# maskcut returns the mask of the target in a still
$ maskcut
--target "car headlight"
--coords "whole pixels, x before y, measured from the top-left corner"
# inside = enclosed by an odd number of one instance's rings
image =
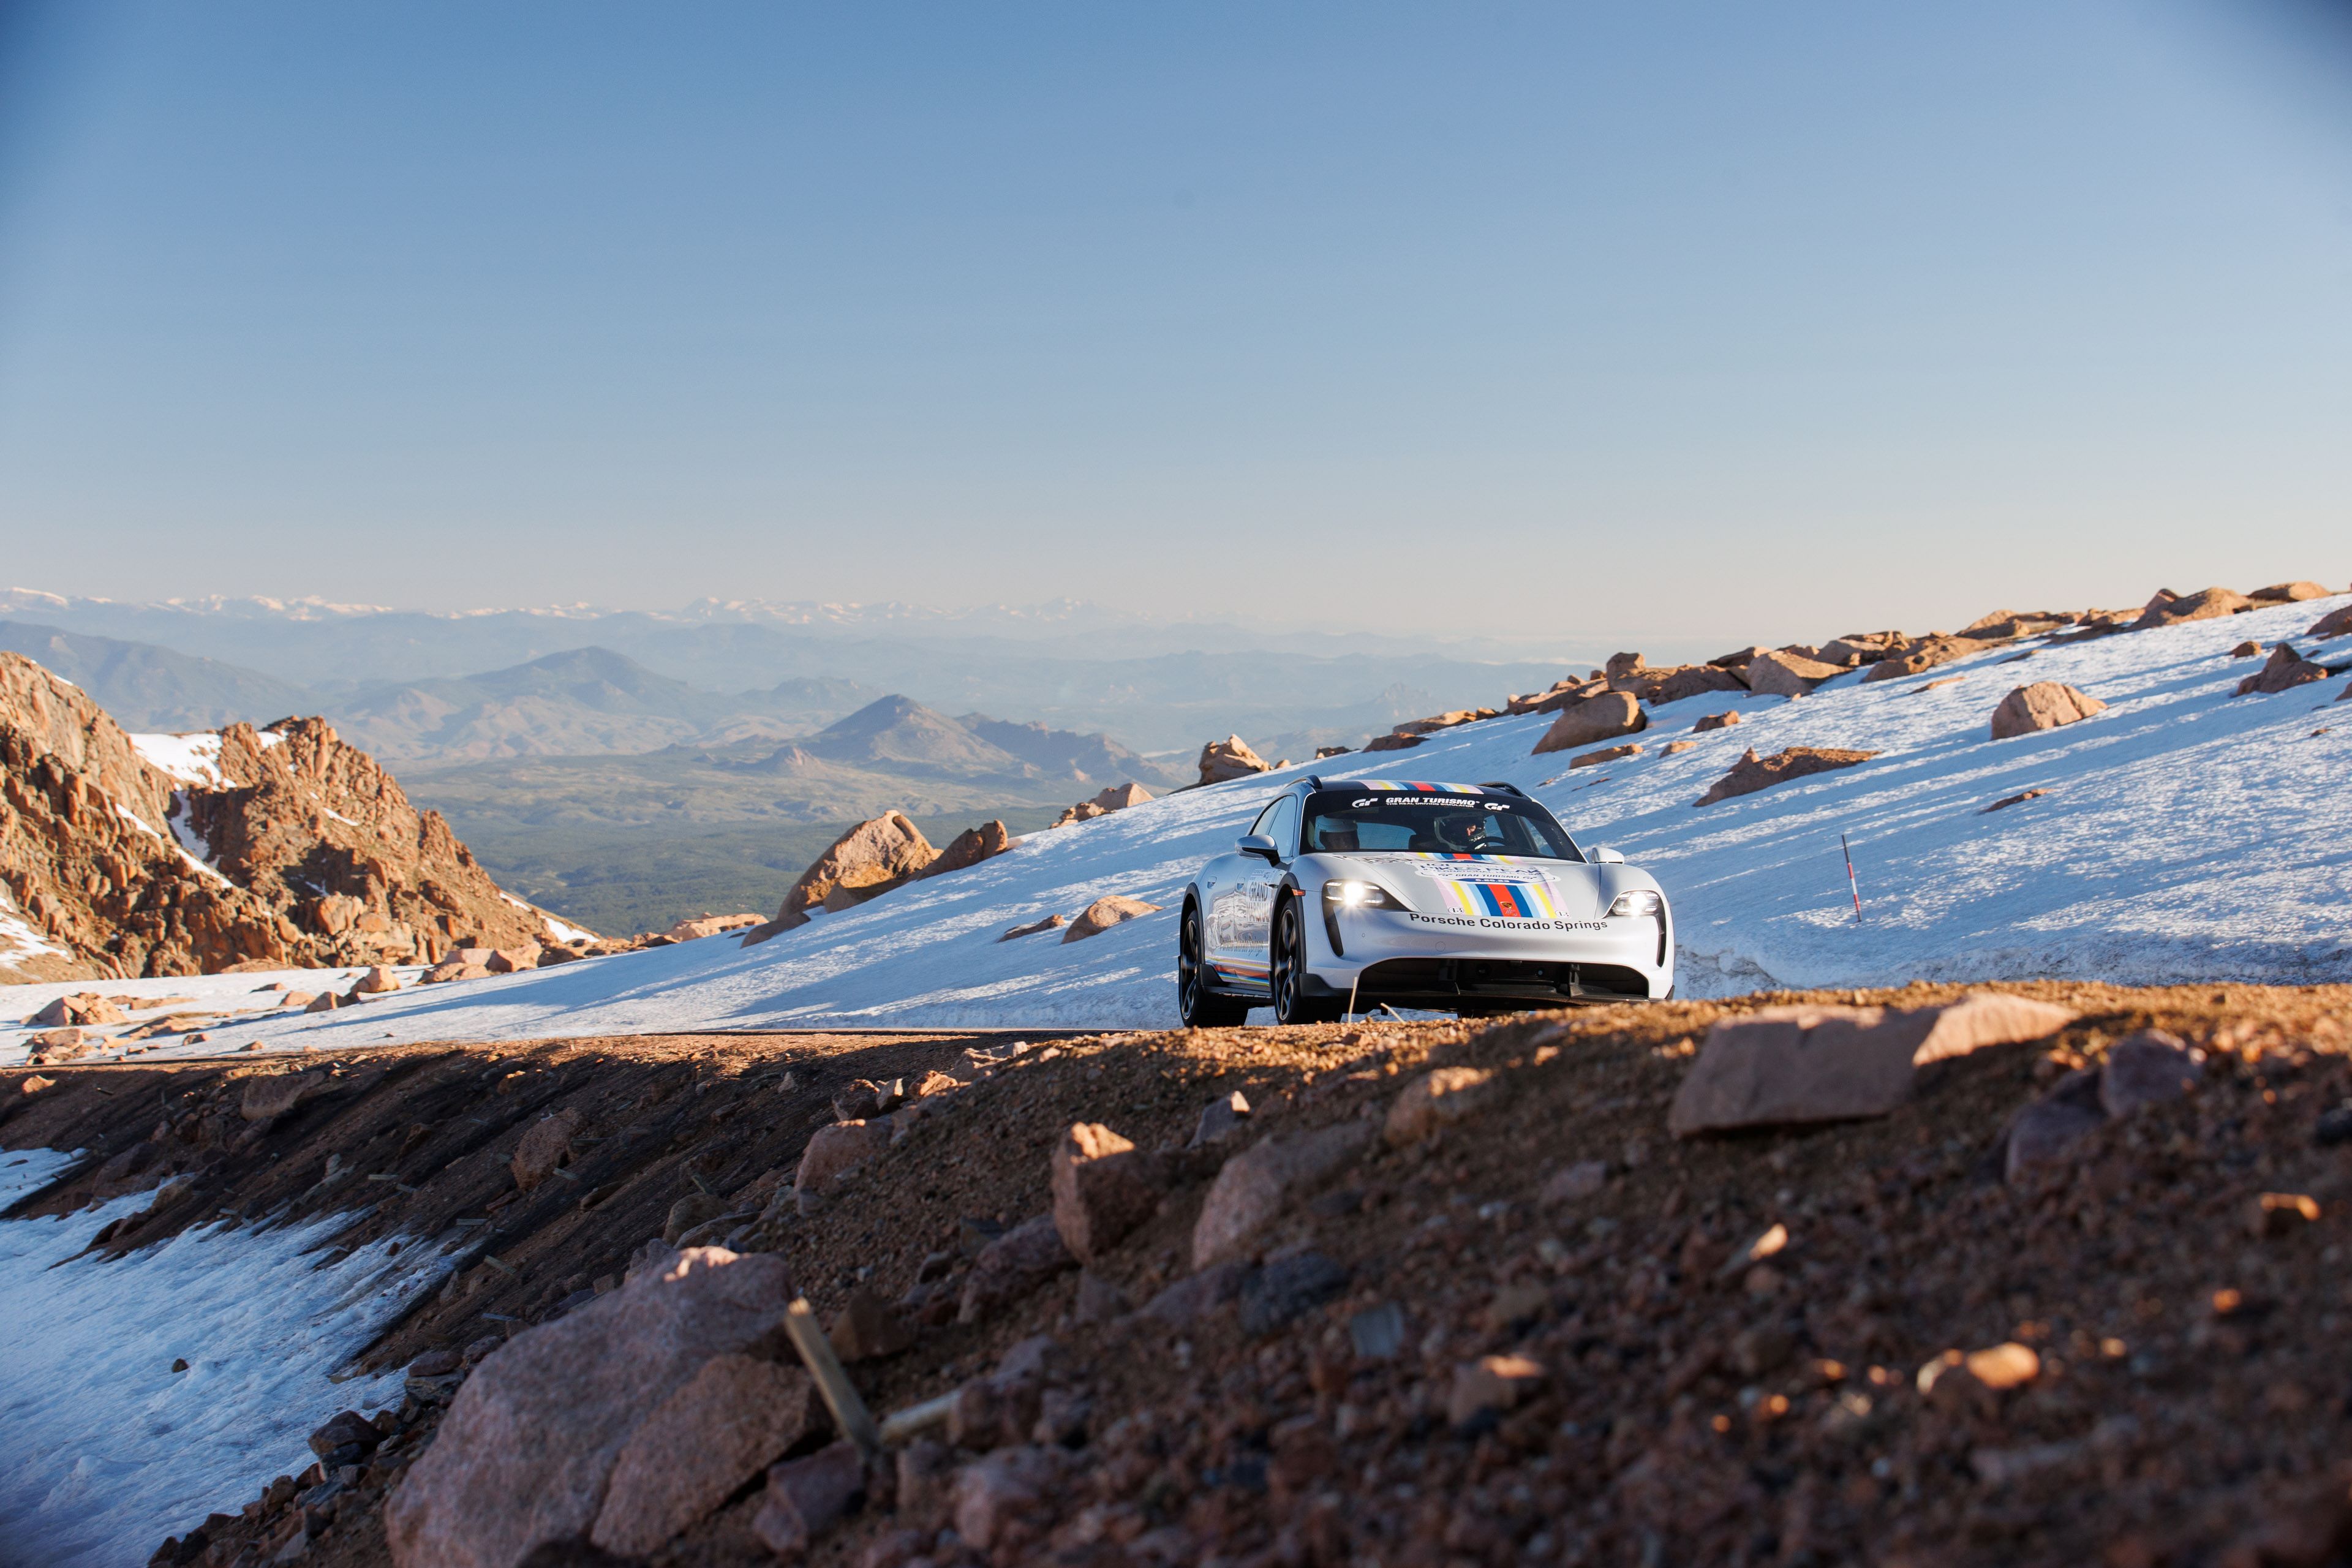
[[[1328,904],[1339,909],[1380,909],[1403,911],[1408,907],[1376,883],[1365,880],[1338,879],[1325,883],[1321,894]]]
[[[1653,890],[1633,890],[1621,894],[1612,903],[1607,912],[1610,918],[1643,918],[1658,916],[1663,911],[1663,900],[1660,894]]]

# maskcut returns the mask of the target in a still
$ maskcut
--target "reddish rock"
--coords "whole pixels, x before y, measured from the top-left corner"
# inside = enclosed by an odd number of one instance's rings
[[[2307,637],[2324,640],[2352,634],[2352,604],[2347,604],[2331,612],[2314,624],[2306,633]]]
[[[1694,804],[1703,807],[1730,797],[1754,793],[1795,779],[1856,765],[1879,754],[1876,751],[1868,751],[1790,747],[1769,758],[1759,758],[1752,747],[1745,752],[1738,764]]]
[[[1991,739],[2000,740],[2071,724],[2106,710],[2106,704],[2061,682],[2044,681],[2015,689],[2000,704],[1990,719]]]
[[[2137,1031],[2111,1047],[2100,1070],[2098,1100],[2101,1108],[2109,1117],[2126,1116],[2142,1108],[2182,1098],[2196,1088],[2203,1073],[2201,1058],[2178,1037],[2160,1028]]]
[[[1125,896],[1112,895],[1097,900],[1066,930],[1062,940],[1066,943],[1093,936],[1121,923],[1158,910],[1160,906]]]
[[[1160,1289],[1140,1310],[1141,1314],[1169,1328],[1186,1328],[1215,1310],[1237,1300],[1250,1271],[1246,1264],[1235,1260],[1205,1268]]]
[[[841,1360],[851,1363],[877,1359],[902,1352],[915,1342],[915,1333],[888,1302],[869,1289],[860,1286],[853,1289],[841,1312],[835,1318],[827,1336]]]
[[[26,1025],[34,1028],[104,1026],[127,1022],[127,1016],[106,998],[95,993],[79,993],[56,998],[26,1019]]]
[[[531,1191],[570,1159],[572,1139],[577,1130],[580,1112],[568,1107],[532,1124],[520,1138],[509,1166],[520,1190]]]
[[[1155,1160],[1106,1125],[1078,1122],[1066,1129],[1049,1157],[1054,1225],[1071,1255],[1083,1263],[1094,1262],[1154,1213],[1165,1186]]]
[[[538,968],[541,963],[542,950],[536,944],[494,949],[483,964],[491,973],[522,973]]]
[[[1773,650],[1754,657],[1742,670],[1748,686],[1758,693],[1794,698],[1807,695],[1822,683],[1843,672],[1843,667],[1785,650]]]
[[[2160,590],[2128,629],[2138,630],[2192,621],[2222,617],[2252,609],[2253,601],[2227,588],[2212,587],[2187,596],[2173,596]]]
[[[666,1245],[676,1247],[686,1236],[721,1215],[727,1210],[725,1202],[714,1195],[698,1192],[685,1195],[675,1201],[667,1212],[662,1238]]]
[[[1568,765],[1570,770],[1610,763],[1643,754],[1643,747],[1638,743],[1629,743],[1582,753],[1571,759]]]
[[[477,1367],[457,1392],[434,1439],[385,1500],[385,1536],[395,1568],[510,1568],[536,1545],[588,1534],[607,1500],[607,1486],[623,1450],[647,1418],[715,1356],[744,1352],[770,1338],[793,1292],[782,1258],[709,1249],[687,1250],[554,1321],[522,1331]]]
[[[866,1490],[866,1467],[854,1445],[839,1440],[814,1454],[771,1467],[751,1528],[755,1536],[778,1557],[791,1562],[805,1554],[812,1543],[845,1514]]]
[[[1238,1131],[1251,1112],[1250,1103],[1240,1090],[1234,1090],[1212,1100],[1203,1107],[1188,1147],[1199,1148],[1220,1142]]]
[[[1643,731],[1649,721],[1635,697],[1624,692],[1603,692],[1563,706],[1548,731],[1537,742],[1531,754],[1538,755],[1576,749]]]
[[[1020,843],[1002,820],[992,820],[957,835],[931,861],[914,875],[914,879],[923,879],[970,868],[1009,850]]]
[[[2256,603],[2286,603],[2300,602],[2329,596],[2331,591],[2318,584],[2305,580],[2270,585],[2254,591],[2249,597]]]
[[[367,969],[353,984],[354,992],[362,994],[381,994],[394,992],[401,988],[401,982],[397,974],[389,967],[379,965]]]
[[[2014,1182],[2032,1167],[2059,1159],[2072,1143],[2103,1125],[2106,1120],[2095,1099],[2095,1076],[2084,1073],[2081,1084],[2063,1087],[2061,1091],[2021,1109],[2009,1126],[2004,1158],[2005,1179]]]
[[[939,853],[904,814],[893,810],[846,829],[802,875],[783,899],[774,921],[747,934],[744,945],[754,945],[766,933],[790,930],[806,922],[811,911],[821,908],[836,911],[854,907],[913,879],[939,858]]]
[[[645,1556],[712,1511],[822,1420],[813,1382],[803,1370],[738,1353],[720,1353],[705,1362],[693,1376],[647,1414],[619,1449],[590,1538],[595,1545],[617,1553]]]
[[[274,1073],[245,1079],[239,1098],[239,1113],[248,1122],[265,1122],[288,1113],[325,1090],[331,1080],[323,1068],[299,1073]]]
[[[1686,738],[1670,742],[1663,748],[1661,755],[1675,755],[1696,748],[1701,743]]]
[[[1742,717],[1738,710],[1727,710],[1720,713],[1702,716],[1693,726],[1694,732],[1703,732],[1733,727],[1742,723]]]
[[[1999,993],[1979,992],[1948,1006],[1896,1011],[1881,1007],[1780,1006],[1717,1021],[1670,1106],[1668,1127],[1677,1137],[1748,1126],[1800,1124],[1885,1115],[1909,1097],[1917,1068],[1995,1045],[2045,1038],[2076,1016],[2066,1008]]]
[[[1203,746],[1198,763],[1199,784],[1212,784],[1269,771],[1272,766],[1259,756],[1237,734]]]
[[[1499,1074],[1491,1069],[1458,1066],[1436,1068],[1413,1079],[1392,1104],[1384,1122],[1384,1136],[1390,1144],[1400,1147],[1416,1142],[1444,1127],[1483,1113],[1501,1101],[1504,1085]]]
[[[2278,694],[2297,686],[2322,681],[2329,678],[2329,669],[2305,658],[2290,645],[2283,642],[2275,646],[2262,669],[2242,680],[2234,695]]]
[[[1604,662],[1603,674],[1612,679],[1625,677],[1647,668],[1647,661],[1640,652],[1620,652],[1612,656]]]
[[[1358,1156],[1375,1137],[1369,1123],[1351,1121],[1311,1131],[1269,1138],[1225,1162],[1207,1194],[1193,1230],[1192,1262],[1196,1270],[1242,1255],[1258,1234],[1294,1204]]]
[[[1070,924],[1069,917],[1056,913],[1035,921],[1011,928],[1003,932],[998,940],[1002,942],[1064,928]]]
[[[1041,1215],[1005,1233],[982,1248],[967,1276],[959,1306],[958,1321],[969,1323],[981,1321],[1026,1296],[1057,1274],[1078,1264],[1062,1240],[1052,1215]]]
[[[2241,643],[2232,648],[2230,657],[2239,658],[2260,657],[2263,651],[2260,643],[2251,640]]]
[[[1367,742],[1362,750],[1367,753],[1406,750],[1417,747],[1423,743],[1422,736],[1417,734],[1390,733],[1375,737]]]
[[[1871,682],[1906,678],[1937,667],[2000,646],[1998,641],[1981,641],[1937,634],[1902,645],[1871,666],[1863,680]]]
[[[1603,1162],[1588,1160],[1570,1164],[1550,1177],[1538,1191],[1540,1201],[1550,1203],[1577,1201],[1598,1194],[1606,1186],[1609,1172]]]
[[[808,1212],[810,1203],[826,1194],[839,1176],[888,1148],[891,1128],[887,1121],[877,1119],[843,1121],[817,1129],[809,1138],[795,1176],[795,1187],[803,1196],[803,1212]]]
[[[1057,1450],[1025,1446],[1003,1449],[962,1468],[956,1475],[952,1500],[954,1528],[963,1542],[982,1552],[1015,1550],[1041,1534],[1053,1515],[1049,1500],[1059,1489],[1067,1468],[1066,1457]]]

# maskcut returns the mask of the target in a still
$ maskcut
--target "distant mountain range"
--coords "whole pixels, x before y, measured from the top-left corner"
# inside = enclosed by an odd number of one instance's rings
[[[183,728],[306,710],[325,713],[383,757],[410,763],[534,755],[636,752],[673,744],[784,738],[826,723],[889,691],[944,712],[1013,714],[1067,732],[1102,732],[1142,752],[1188,752],[1235,730],[1273,754],[1357,742],[1403,719],[1545,686],[1591,659],[1492,659],[1502,645],[1471,642],[1440,650],[1371,635],[1265,634],[1231,626],[1158,622],[1078,605],[950,613],[914,606],[772,605],[709,601],[671,615],[576,609],[438,615],[306,602],[235,600],[135,605],[17,590],[0,596],[7,647],[70,638],[97,694],[132,722]]]

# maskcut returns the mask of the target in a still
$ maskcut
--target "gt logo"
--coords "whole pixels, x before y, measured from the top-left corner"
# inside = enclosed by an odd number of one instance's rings
[[[1375,802],[1369,798],[1354,800],[1351,804],[1351,808],[1361,808],[1371,805]]]
[[[1486,805],[1486,809],[1491,812],[1499,812],[1508,809],[1504,804],[1497,802],[1490,802]]]

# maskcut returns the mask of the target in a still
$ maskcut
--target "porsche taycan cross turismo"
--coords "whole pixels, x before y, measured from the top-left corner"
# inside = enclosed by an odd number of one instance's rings
[[[1657,881],[1607,848],[1580,849],[1545,807],[1511,785],[1387,780],[1328,781],[1308,776],[1269,803],[1232,850],[1202,866],[1185,891],[1180,924],[1178,979],[1181,1015],[1188,1026],[1241,1024],[1250,1008],[1270,1006],[1280,1024],[1328,1021],[1385,1005],[1476,1016],[1540,1007],[1668,997],[1673,990],[1674,916]]]

